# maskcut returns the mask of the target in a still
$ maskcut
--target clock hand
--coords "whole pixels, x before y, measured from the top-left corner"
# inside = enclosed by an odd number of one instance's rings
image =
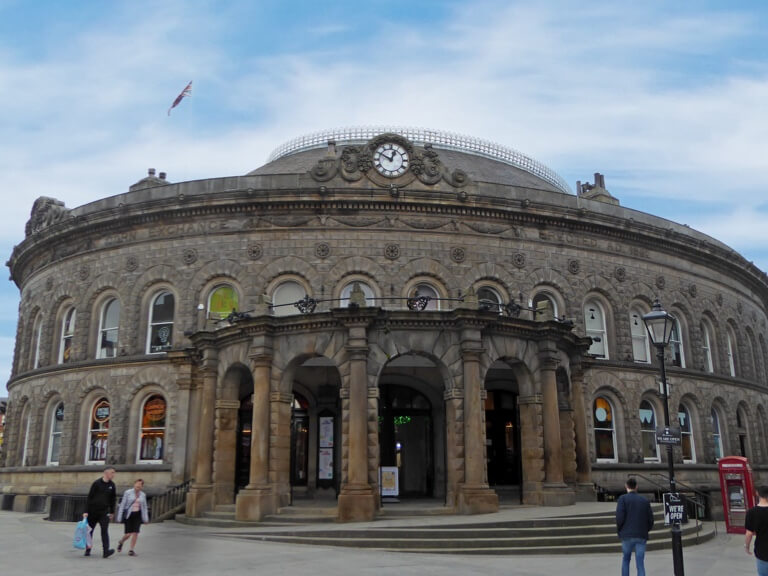
[[[393,150],[392,149],[391,155],[387,157],[388,156],[384,155],[390,162],[394,160],[393,159],[395,155],[395,151]]]

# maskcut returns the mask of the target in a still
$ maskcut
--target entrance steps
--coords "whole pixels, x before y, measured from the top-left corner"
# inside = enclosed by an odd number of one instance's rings
[[[440,517],[436,506],[434,514],[408,517],[404,509],[399,515],[381,515],[379,521],[359,525],[343,524],[326,525],[322,528],[310,526],[300,529],[290,525],[290,516],[301,522],[309,518],[295,511],[282,511],[280,516],[258,523],[225,524],[199,523],[206,518],[187,519],[187,523],[232,529],[215,533],[221,537],[291,544],[346,547],[418,553],[505,555],[530,554],[618,553],[622,549],[616,533],[614,510],[550,517],[514,518],[520,515],[531,515],[532,508],[508,509],[489,518],[474,517],[470,520],[459,521],[459,517]],[[683,546],[689,546],[705,542],[716,535],[716,527],[712,522],[696,524],[692,519],[683,529]],[[650,536],[648,550],[666,549],[671,547],[670,529],[664,526],[660,506],[654,505],[656,525]],[[328,513],[321,522],[331,522],[336,518]],[[312,517],[318,517],[313,508]]]

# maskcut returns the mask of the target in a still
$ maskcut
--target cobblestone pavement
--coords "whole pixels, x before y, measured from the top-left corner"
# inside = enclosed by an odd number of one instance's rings
[[[165,574],[205,575],[216,574],[315,576],[321,575],[398,576],[412,575],[427,576],[481,575],[546,576],[553,575],[586,576],[620,574],[620,557],[616,554],[529,556],[476,556],[420,554],[281,544],[238,540],[213,536],[214,529],[182,525],[172,521],[144,526],[137,547],[137,556],[129,557],[126,550],[108,559],[102,559],[100,537],[96,536],[94,555],[88,559],[71,546],[74,524],[48,522],[40,515],[0,511],[0,574],[6,576],[46,574],[71,575],[95,574],[99,575],[140,573],[146,576]],[[756,574],[754,558],[744,553],[742,535],[726,535],[721,528],[719,536],[707,543],[686,548],[684,552],[685,571],[688,576],[739,576]],[[672,559],[670,550],[647,553],[646,568],[649,576],[672,575]],[[122,531],[122,526],[111,525],[110,532],[114,547]]]

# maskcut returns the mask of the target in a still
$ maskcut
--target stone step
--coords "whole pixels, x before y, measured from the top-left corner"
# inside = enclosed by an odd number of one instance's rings
[[[374,533],[370,530],[318,532],[292,533],[228,533],[226,537],[291,544],[346,547],[407,552],[476,554],[551,554],[605,552],[620,552],[621,546],[615,533],[570,535],[533,534],[517,537],[502,537],[486,535],[478,531],[460,534],[438,534],[435,527],[423,527],[417,532],[396,529]],[[701,543],[714,537],[716,528],[711,524],[702,524],[697,535],[696,526],[687,526],[683,532],[684,546]],[[671,546],[668,528],[652,531],[648,546],[649,550],[665,549]]]

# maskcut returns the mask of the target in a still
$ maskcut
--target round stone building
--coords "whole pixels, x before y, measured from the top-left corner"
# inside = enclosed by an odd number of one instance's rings
[[[513,149],[449,133],[403,128],[333,130],[297,139],[278,148],[265,165],[245,175],[175,183],[154,171],[124,192],[74,209],[53,198],[39,198],[8,266],[22,296],[0,471],[0,489],[17,510],[53,495],[83,494],[105,465],[114,466],[126,487],[139,475],[153,494],[183,484],[190,518],[233,503],[239,520],[260,520],[299,499],[335,506],[339,521],[375,518],[385,496],[433,500],[458,514],[496,511],[500,500],[540,505],[564,505],[621,487],[628,474],[665,474],[666,452],[656,446],[656,427],[665,423],[658,368],[642,319],[658,298],[676,321],[666,353],[670,411],[683,439],[673,451],[679,482],[714,493],[718,492],[717,460],[724,455],[746,455],[759,477],[768,459],[766,311],[767,275],[722,243],[688,227],[620,206],[599,175],[573,192],[555,172]]]

